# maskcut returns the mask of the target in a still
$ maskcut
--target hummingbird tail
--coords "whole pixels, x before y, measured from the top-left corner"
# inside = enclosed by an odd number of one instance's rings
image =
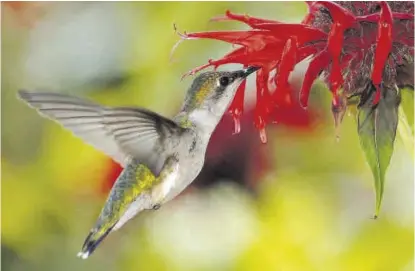
[[[111,231],[113,227],[113,226],[104,231],[95,229],[95,228],[91,230],[84,243],[82,249],[77,255],[79,257],[83,259],[87,259],[94,251],[97,247]]]

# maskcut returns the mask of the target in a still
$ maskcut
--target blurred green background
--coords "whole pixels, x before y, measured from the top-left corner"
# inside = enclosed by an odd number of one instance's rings
[[[198,31],[218,29],[245,29],[242,25],[234,23],[208,23],[209,19],[229,9],[235,12],[290,22],[299,22],[308,10],[302,2],[18,2],[2,2],[2,104],[2,169],[2,242],[1,253],[3,270],[254,270],[352,270],[377,271],[414,270],[414,193],[413,138],[398,136],[393,157],[387,175],[382,212],[378,220],[371,219],[374,211],[374,193],[372,176],[359,146],[354,118],[345,116],[340,142],[336,142],[331,118],[328,92],[318,83],[313,90],[312,107],[323,113],[313,128],[299,131],[286,126],[278,126],[268,131],[269,144],[257,147],[265,152],[270,168],[255,184],[255,195],[236,182],[219,182],[207,188],[191,190],[157,211],[142,213],[119,231],[109,236],[86,262],[75,257],[107,197],[102,184],[114,180],[113,167],[109,159],[51,121],[44,119],[16,99],[16,91],[21,88],[69,93],[90,98],[106,105],[132,105],[143,106],[167,116],[173,116],[178,109],[192,78],[180,81],[181,74],[229,51],[230,45],[212,41],[188,41],[181,44],[170,61],[170,50],[178,39],[172,28],[175,22],[180,31]],[[301,78],[302,70],[300,66],[295,78]],[[260,141],[256,133],[251,140]]]

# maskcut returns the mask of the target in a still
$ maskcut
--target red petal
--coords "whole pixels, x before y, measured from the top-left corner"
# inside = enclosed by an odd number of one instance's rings
[[[333,97],[333,106],[337,106],[339,102],[338,99],[338,92],[339,88],[343,85],[344,80],[341,72],[339,62],[337,61],[333,61],[332,64],[332,70],[329,75],[330,89],[332,91]]]
[[[412,13],[405,13],[393,12],[393,19],[406,20],[413,20],[414,18],[414,14]]]
[[[356,24],[356,20],[353,14],[348,10],[336,3],[319,1],[315,4],[320,4],[328,9],[333,19],[333,24],[328,36],[327,49],[329,51],[332,61],[331,70],[329,76],[330,89],[331,89],[333,96],[333,101],[332,103],[335,108],[339,104],[338,89],[343,85],[343,79],[340,67],[340,62],[339,58],[343,47],[343,41],[344,37],[343,33],[345,29],[353,26]]]
[[[259,103],[260,104],[260,108],[264,113],[264,119],[266,123],[268,120],[267,115],[270,111],[271,101],[270,96],[270,92],[268,86],[269,76],[270,70],[266,67],[259,70],[258,69],[257,76],[256,86],[257,88],[257,107]]]
[[[211,66],[214,66],[214,69],[221,65],[232,63],[238,63],[249,62],[247,57],[246,56],[246,48],[242,47],[241,47],[229,53],[222,58],[218,60],[209,60],[209,63],[195,68],[186,73],[182,76],[182,79],[187,76],[196,74],[198,72]]]
[[[357,21],[362,21],[376,23],[380,20],[380,13],[375,13],[373,14],[358,16],[356,18]],[[413,20],[414,18],[414,14],[408,13],[406,13],[392,12],[393,19],[398,20]]]
[[[286,40],[293,36],[297,37],[299,45],[306,42],[313,41],[323,40],[327,39],[327,34],[320,30],[307,25],[299,24],[282,24],[268,23],[266,24],[261,24],[256,27],[259,29],[268,30],[272,32],[272,34],[276,36],[281,39]]]
[[[222,58],[217,60],[209,60],[209,63],[195,68],[188,72],[183,75],[182,79],[187,76],[192,75],[208,67],[212,66],[216,68],[221,65],[233,63],[239,64],[243,64],[245,66],[258,66],[263,68],[267,66],[268,70],[273,69],[277,65],[278,59],[274,59],[278,54],[279,47],[272,47],[272,46],[263,50],[249,53],[247,53],[247,49],[243,47],[237,49],[229,53]]]
[[[371,78],[373,83],[377,88],[376,98],[375,96],[374,104],[377,104],[380,98],[380,93],[379,86],[382,81],[382,77],[384,68],[389,55],[392,48],[392,27],[393,21],[392,12],[389,6],[386,2],[382,1],[380,5],[382,9],[380,15],[380,19],[378,27],[377,44],[375,52],[373,69]]]
[[[248,31],[221,31],[203,32],[199,32],[182,34],[182,39],[213,39],[222,41],[227,42],[232,44],[236,44],[251,48],[256,50],[260,50],[268,44],[278,42],[281,40],[271,35],[268,31],[254,30],[250,30]]]
[[[297,39],[293,37],[288,39],[285,45],[276,77],[275,79],[276,83],[276,90],[273,95],[273,100],[275,100],[278,105],[286,104],[291,102],[291,93],[288,87],[288,79],[290,74],[293,70],[297,62],[297,52],[298,48]]]
[[[328,9],[332,18],[334,22],[337,22],[341,24],[344,28],[348,28],[354,26],[356,22],[356,18],[355,17],[349,10],[334,2],[320,1],[316,1],[316,4],[318,4],[323,6]]]
[[[275,65],[273,60],[276,56],[276,52],[278,52],[278,47],[270,47],[263,50],[248,53],[245,48],[239,48],[228,54],[224,58],[214,61],[210,62],[215,65],[220,65],[232,63],[242,64],[245,66],[256,66],[263,67],[269,65]]]
[[[330,88],[333,94],[333,106],[337,106],[338,102],[338,98],[337,91],[341,87],[343,83],[343,79],[340,67],[340,56],[343,46],[343,33],[345,29],[343,25],[339,22],[332,23],[332,27],[329,34],[327,48],[330,53],[332,60],[331,70],[329,76]]]
[[[258,66],[264,68],[266,67],[269,70],[275,67],[279,59],[277,58],[278,54],[283,48],[270,46],[262,50],[248,53],[247,54],[246,50],[241,50],[245,48],[240,48],[227,55],[223,59],[216,61],[211,62],[214,63],[220,63],[220,65],[232,63],[242,64],[246,66]]]
[[[311,55],[315,54],[318,52],[323,50],[326,46],[326,42],[320,42],[298,48],[297,55],[297,63],[301,62],[303,60]]]
[[[212,64],[210,63],[206,64],[205,64],[201,66],[197,67],[182,75],[181,80],[182,80],[186,77],[190,75],[193,75],[202,70],[207,68],[208,67],[212,66]]]
[[[268,116],[268,110],[269,94],[268,85],[269,71],[261,69],[257,73],[256,88],[257,86],[257,98],[255,110],[254,115],[254,122],[255,126],[260,132],[260,138],[262,143],[266,143],[267,139],[265,129],[266,124]]]
[[[321,71],[325,68],[326,68],[330,61],[330,57],[329,53],[325,50],[319,53],[311,60],[308,68],[306,72],[300,93],[300,103],[302,107],[307,107],[308,105],[308,100],[311,89],[311,87],[314,81],[319,75]]]
[[[234,134],[238,134],[239,133],[241,128],[240,123],[240,119],[243,112],[244,102],[244,96],[246,85],[246,80],[244,80],[238,88],[238,89],[232,102],[229,108],[229,112],[231,115],[233,119],[234,123]]]
[[[210,20],[213,21],[223,21],[230,20],[242,22],[252,27],[253,28],[257,28],[255,27],[257,24],[270,23],[281,23],[279,22],[274,20],[270,20],[254,17],[253,17],[246,15],[231,13],[231,11],[227,10],[224,17],[217,17]]]
[[[308,5],[308,13],[304,19],[302,20],[301,24],[310,24],[315,17],[314,14],[316,10],[314,7],[315,1],[308,1],[304,2]]]

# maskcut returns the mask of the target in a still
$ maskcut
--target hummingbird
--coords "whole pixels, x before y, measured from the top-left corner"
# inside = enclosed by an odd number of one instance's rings
[[[252,73],[256,71],[258,67],[250,67],[237,71],[214,71],[202,73],[195,78],[187,92],[180,111],[174,118],[170,119],[147,109],[135,107],[107,107],[79,98],[64,94],[19,90],[18,97],[43,116],[55,121],[120,164],[123,168],[111,190],[95,224],[87,236],[78,257],[85,259],[89,257],[108,234],[121,228],[124,224],[143,210],[155,210],[181,193],[199,174],[204,164],[206,150],[212,134],[233,99],[239,85]]]

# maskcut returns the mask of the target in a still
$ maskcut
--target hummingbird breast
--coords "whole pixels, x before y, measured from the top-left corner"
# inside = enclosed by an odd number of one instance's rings
[[[208,145],[209,135],[203,134],[193,130],[187,135],[183,135],[183,139],[178,147],[177,151],[177,155],[180,166],[174,187],[169,193],[166,197],[164,203],[172,199],[182,192],[196,178],[202,169],[204,163],[206,150]]]

